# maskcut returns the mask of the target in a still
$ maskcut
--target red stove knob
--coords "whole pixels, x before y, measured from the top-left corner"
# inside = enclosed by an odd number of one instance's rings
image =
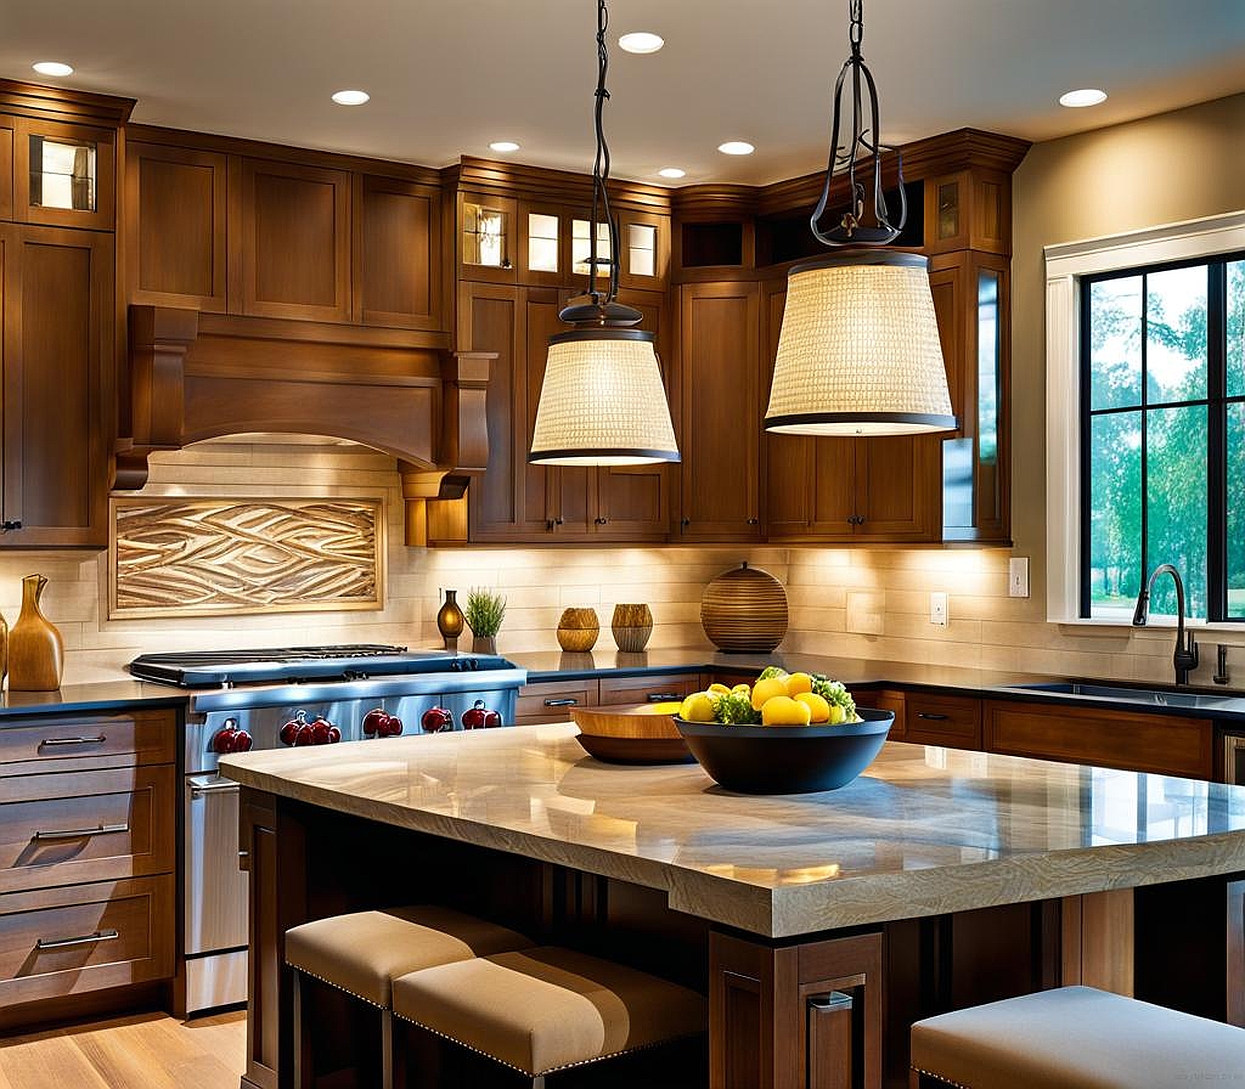
[[[487,708],[483,700],[477,699],[474,703],[473,707],[463,712],[461,719],[464,730],[470,730],[484,728],[493,728],[501,726],[501,718],[499,713]]]
[[[227,754],[234,751],[234,745],[237,734],[237,720],[233,718],[228,718],[220,730],[214,734],[211,743],[212,751],[218,754]]]
[[[433,707],[424,713],[421,719],[421,727],[425,733],[434,733],[453,728],[453,716],[449,710],[439,707]]]
[[[332,724],[326,719],[319,715],[312,725],[312,744],[319,745],[329,744],[331,740],[331,732]]]
[[[235,753],[240,753],[250,751],[253,745],[253,737],[247,730],[236,730],[232,739],[232,746],[231,751]]]
[[[298,737],[300,729],[306,725],[306,714],[305,710],[298,710],[293,719],[284,723],[279,732],[279,738],[284,745],[291,746],[298,744]]]

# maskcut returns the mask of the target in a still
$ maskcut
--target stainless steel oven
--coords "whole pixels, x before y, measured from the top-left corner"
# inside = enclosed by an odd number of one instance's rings
[[[184,912],[185,1013],[244,1003],[247,989],[248,875],[238,868],[239,787],[217,775],[218,757],[225,752],[380,739],[376,718],[406,734],[513,724],[518,690],[527,674],[499,656],[461,656],[437,652],[408,652],[401,647],[359,646],[256,651],[146,655],[130,663],[131,672],[146,679],[192,688],[186,724],[183,786],[185,907]]]

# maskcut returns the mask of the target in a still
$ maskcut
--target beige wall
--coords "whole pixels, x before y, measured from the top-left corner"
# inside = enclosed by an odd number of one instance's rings
[[[384,494],[389,515],[389,596],[382,612],[187,620],[109,622],[104,605],[107,557],[78,553],[0,553],[0,608],[11,624],[17,615],[20,576],[38,569],[51,578],[45,608],[67,638],[69,682],[116,676],[129,658],[143,650],[239,645],[376,640],[421,645],[436,642],[434,621],[440,587],[498,586],[510,599],[510,610],[499,643],[503,652],[557,648],[552,630],[566,605],[593,605],[605,626],[599,646],[612,646],[607,623],[615,601],[648,601],[657,619],[653,647],[706,646],[698,621],[700,595],[707,580],[745,557],[788,583],[793,627],[784,647],[820,653],[993,668],[1154,679],[1170,677],[1171,632],[1063,628],[1045,623],[1043,246],[1245,208],[1245,94],[1145,120],[1035,146],[1015,175],[1013,288],[1014,530],[1017,554],[1031,556],[1032,597],[1026,601],[1007,597],[1007,552],[999,550],[698,549],[686,548],[416,550],[402,546],[399,484],[393,460],[358,447],[217,442],[155,459],[149,493],[263,495]],[[881,635],[855,634],[848,604],[881,610]],[[928,624],[928,593],[949,592],[951,624],[943,630]],[[1245,642],[1242,636],[1207,636],[1200,679],[1213,671],[1213,640]],[[1238,654],[1239,681],[1245,682],[1245,656]]]

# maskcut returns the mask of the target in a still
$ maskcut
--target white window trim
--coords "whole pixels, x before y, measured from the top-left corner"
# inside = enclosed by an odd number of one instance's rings
[[[1079,384],[1080,278],[1095,274],[1188,259],[1207,258],[1245,248],[1245,211],[1105,237],[1044,247],[1046,275],[1046,489],[1047,530],[1047,620],[1052,623],[1119,626],[1121,621],[1111,618],[1084,619],[1079,616],[1080,540],[1080,388]]]

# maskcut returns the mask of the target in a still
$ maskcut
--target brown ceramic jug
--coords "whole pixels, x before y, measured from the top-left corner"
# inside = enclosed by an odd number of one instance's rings
[[[23,578],[23,601],[20,615],[9,634],[8,643],[9,687],[11,691],[55,691],[60,687],[64,663],[63,641],[57,628],[46,619],[40,609],[40,599],[48,580],[43,575],[33,574]]]

